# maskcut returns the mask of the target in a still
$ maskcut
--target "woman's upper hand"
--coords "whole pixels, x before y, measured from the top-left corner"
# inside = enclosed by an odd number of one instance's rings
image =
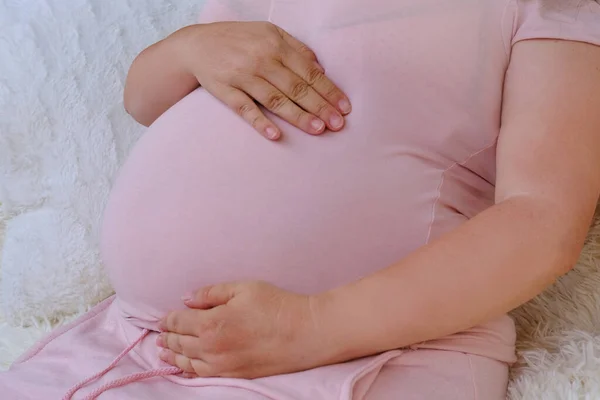
[[[319,308],[315,298],[286,291],[264,282],[218,284],[199,291],[186,301],[187,310],[172,312],[163,319],[159,326],[163,332],[158,336],[157,345],[163,348],[159,355],[162,360],[183,370],[186,377],[222,377],[250,379],[310,369],[336,361],[338,344],[321,331]]]
[[[280,28],[268,22],[219,22],[210,24],[188,26],[172,36],[182,43],[179,53],[184,65],[207,91],[230,107],[264,136],[275,141],[281,134],[279,127],[265,116],[257,104],[258,103],[291,124],[308,133],[317,135],[323,133],[326,128],[335,131],[342,129],[344,122],[343,116],[351,111],[349,99],[325,74],[314,53],[305,45]]]

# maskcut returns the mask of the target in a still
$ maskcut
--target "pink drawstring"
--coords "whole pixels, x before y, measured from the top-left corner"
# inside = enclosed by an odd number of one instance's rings
[[[167,367],[169,368],[164,368],[152,370],[145,372],[129,375],[123,378],[114,380],[102,386],[94,391],[84,398],[84,400],[94,400],[101,394],[108,390],[126,385],[130,383],[136,382],[150,378],[155,377],[172,375],[181,373],[182,372],[179,368],[173,367]]]
[[[126,385],[130,383],[136,382],[154,377],[174,375],[182,373],[181,369],[174,367],[166,367],[139,373],[133,374],[108,382],[85,397],[84,400],[94,400],[101,394],[108,390]],[[97,380],[103,376],[116,366],[120,360],[124,357],[144,339],[150,332],[145,328],[139,338],[118,355],[110,365],[102,371],[88,378],[74,386],[66,393],[62,400],[71,400],[73,396],[78,390],[92,382]]]

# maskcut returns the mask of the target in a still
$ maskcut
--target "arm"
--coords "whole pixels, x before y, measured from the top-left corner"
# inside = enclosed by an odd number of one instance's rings
[[[129,71],[126,82],[124,94],[124,104],[127,111],[136,121],[145,126],[149,126],[161,115],[172,106],[199,86],[199,82],[193,74],[183,66],[183,62],[179,53],[182,45],[180,42],[182,34],[180,30],[144,50],[134,61]]]
[[[464,330],[503,314],[531,299],[569,270],[576,262],[591,221],[600,189],[600,48],[581,43],[549,41],[525,41],[515,45],[506,80],[502,124],[497,153],[497,182],[496,205],[398,263],[358,282],[330,291],[316,298],[313,304],[320,328],[336,347],[335,361],[349,359],[438,338]]]
[[[394,265],[357,282],[324,293],[311,296],[292,293],[264,282],[225,283],[206,287],[183,299],[188,309],[171,312],[161,320],[157,345],[164,348],[159,354],[162,360],[183,370],[191,377],[229,377],[250,379],[305,370],[383,352],[459,332],[503,314],[535,296],[573,266],[582,247],[600,191],[600,72],[600,47],[571,42],[524,41],[515,45],[505,84],[502,125],[497,152],[497,203],[463,225]]]
[[[253,126],[255,130],[272,140],[277,140],[281,135],[279,128],[259,109],[259,104],[301,130],[314,135],[319,135],[327,129],[338,131],[344,127],[344,116],[352,110],[349,99],[325,74],[312,50],[280,28],[268,22],[221,22],[215,23],[191,25],[178,31],[142,52],[133,63],[128,76],[125,89],[125,108],[141,124],[148,126],[167,110],[201,84],[210,94],[228,106]]]

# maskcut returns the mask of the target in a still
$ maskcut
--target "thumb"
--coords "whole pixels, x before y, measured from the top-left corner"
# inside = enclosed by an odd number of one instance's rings
[[[183,300],[185,305],[188,307],[196,309],[209,309],[226,304],[236,295],[237,284],[219,284],[206,287],[199,290],[192,295],[188,296],[184,296]]]

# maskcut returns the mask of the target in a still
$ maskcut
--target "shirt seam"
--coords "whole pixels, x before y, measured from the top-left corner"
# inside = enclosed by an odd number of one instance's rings
[[[472,358],[470,354],[466,354],[468,360],[470,372],[471,372],[471,379],[473,394],[473,398],[474,400],[478,400],[479,396],[476,383],[475,380],[475,370],[472,362]]]
[[[497,142],[497,137],[492,143],[470,154],[467,158],[460,162],[455,162],[448,167],[442,172],[439,184],[438,183],[437,192],[433,203],[428,231],[425,243],[426,245],[430,243],[432,233],[434,224],[436,219],[436,210],[441,198],[441,192],[445,179],[447,173],[454,168],[458,166],[464,166],[474,157],[486,151],[495,146]]]
[[[506,57],[510,57],[512,44],[513,39],[514,39],[516,23],[519,13],[519,6],[518,4],[519,0],[507,0],[504,8],[501,20],[501,28],[503,44],[504,49]],[[512,27],[510,38],[510,42],[507,42],[507,37],[504,23],[508,17],[509,9],[512,4],[516,4],[516,11],[513,16]]]

